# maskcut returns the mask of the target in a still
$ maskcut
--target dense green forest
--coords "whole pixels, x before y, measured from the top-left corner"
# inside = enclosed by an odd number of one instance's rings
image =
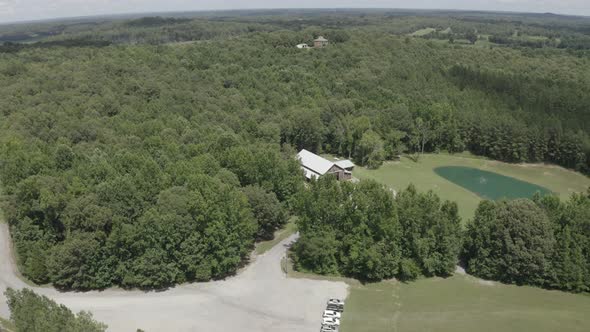
[[[3,209],[8,219],[23,275],[38,283],[51,282],[60,288],[91,289],[120,285],[126,287],[159,288],[186,281],[224,278],[246,263],[255,241],[269,238],[291,214],[301,214],[303,178],[294,155],[301,148],[353,158],[359,164],[374,168],[402,154],[467,151],[509,162],[551,162],[586,173],[590,172],[590,54],[582,48],[540,47],[478,42],[486,35],[524,34],[576,40],[589,33],[590,22],[583,18],[531,16],[366,11],[345,11],[338,13],[288,11],[170,18],[138,18],[72,23],[0,27],[1,35],[48,35],[22,44],[16,36],[0,47],[0,175]],[[395,242],[388,262],[346,261],[354,248],[369,259],[385,250],[384,239],[368,233],[366,238],[351,240],[349,249],[337,246],[333,262],[320,269],[311,262],[299,261],[300,266],[323,273],[337,272],[365,279],[378,279],[392,276],[443,275],[449,272],[451,249],[437,247],[425,253],[417,243]],[[432,213],[454,220],[451,206],[437,207],[436,198],[406,191],[380,218],[400,226],[389,234],[395,239],[412,230],[403,225],[416,200],[432,202]],[[475,44],[408,35],[424,27],[451,29],[458,39],[475,35]],[[293,46],[324,34],[332,43],[325,49],[298,50]],[[382,196],[374,184],[362,184],[371,195]],[[334,230],[333,239],[346,239],[348,230]],[[314,244],[314,236],[303,233],[302,243]],[[383,227],[350,220],[362,227]],[[423,232],[435,226],[425,219]],[[416,239],[430,236],[419,232]],[[446,257],[434,263],[433,257]]]
[[[508,201],[481,201],[474,218],[467,225],[467,230],[462,231],[456,203],[441,201],[435,193],[417,193],[413,185],[393,197],[391,191],[372,181],[366,181],[359,184],[342,183],[330,178],[324,178],[313,183],[297,196],[295,205],[300,214],[298,221],[301,237],[290,252],[295,269],[326,275],[341,275],[369,281],[397,278],[401,280],[411,280],[421,276],[447,276],[453,273],[459,257],[470,274],[489,280],[521,285],[530,285],[573,292],[587,292],[590,288],[590,192],[572,195],[569,201],[563,202],[554,196],[536,196],[533,200],[523,199]]]
[[[395,201],[392,192],[375,182],[367,181],[357,184],[339,182],[333,178],[323,178],[311,184],[311,188],[302,192],[296,200],[296,209],[300,215],[298,222],[301,237],[292,249],[292,258],[296,269],[322,274],[341,275],[372,281],[396,277],[403,280],[411,280],[421,276],[448,276],[454,272],[461,245],[461,227],[456,203],[442,202],[434,193],[420,194],[412,186],[396,195]]]
[[[481,203],[472,222],[468,224],[463,257],[469,273],[483,278],[522,285],[524,284],[576,292],[590,291],[590,190],[585,194],[574,194],[568,202],[562,202],[556,197],[538,197],[533,200],[502,201],[496,202],[485,201]]]

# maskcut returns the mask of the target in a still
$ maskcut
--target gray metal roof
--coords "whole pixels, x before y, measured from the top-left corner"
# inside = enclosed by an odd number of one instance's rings
[[[298,158],[302,166],[320,175],[326,174],[335,164],[328,160],[313,153],[304,149],[298,153]]]
[[[323,37],[324,36],[319,36],[318,38],[313,41],[327,42],[328,40]]]
[[[348,160],[343,160],[335,162],[336,165],[344,169],[355,167],[355,165],[352,161]]]

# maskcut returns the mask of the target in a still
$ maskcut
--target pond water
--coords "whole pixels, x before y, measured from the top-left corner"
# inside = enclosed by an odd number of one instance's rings
[[[551,194],[551,191],[543,187],[507,176],[470,167],[449,166],[447,167],[439,167],[434,170],[436,174],[472,192],[485,199],[497,200],[503,198],[511,199],[520,198],[531,198],[537,191],[543,195]]]

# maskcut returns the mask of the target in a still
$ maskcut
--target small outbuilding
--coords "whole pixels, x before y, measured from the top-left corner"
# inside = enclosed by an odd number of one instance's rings
[[[336,162],[335,163],[335,164],[344,169],[351,172],[353,171],[355,166],[353,162],[349,160],[341,160]]]
[[[329,42],[327,39],[322,36],[319,36],[318,38],[314,40],[314,47],[317,48],[322,48],[328,46]]]
[[[303,44],[299,44],[295,46],[299,49],[308,49],[311,47],[307,44],[305,43],[301,43]]]

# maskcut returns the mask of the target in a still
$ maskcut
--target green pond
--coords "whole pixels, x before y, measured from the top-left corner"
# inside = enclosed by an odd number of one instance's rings
[[[507,176],[470,167],[450,166],[446,167],[439,167],[434,169],[435,173],[449,181],[458,185],[476,194],[482,198],[487,199],[495,200],[503,198],[511,199],[520,198],[531,198],[534,194],[538,192],[543,195],[551,194],[551,191],[543,187]]]

